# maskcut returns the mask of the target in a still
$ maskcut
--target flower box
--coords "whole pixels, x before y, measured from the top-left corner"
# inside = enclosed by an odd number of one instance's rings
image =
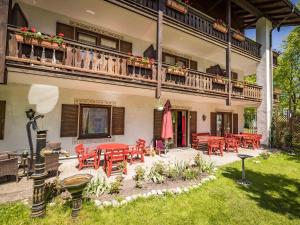
[[[212,83],[223,84],[225,85],[226,84],[226,80],[222,77],[220,76],[216,76],[218,77],[214,77],[212,81],[214,82]]]
[[[235,32],[232,37],[237,40],[241,42],[245,41],[245,36],[241,33]]]
[[[233,83],[233,87],[239,88],[243,89],[244,88],[244,84],[243,83],[238,81],[234,81]]]
[[[182,3],[178,1],[174,0],[167,0],[167,5],[168,7],[173,9],[181,13],[186,14],[188,11],[188,7]]]
[[[152,67],[153,66],[149,63],[144,63],[136,61],[133,61],[129,59],[127,61],[127,65],[138,67],[142,68],[151,69]]]
[[[228,27],[226,25],[216,22],[214,22],[213,27],[214,29],[221,32],[225,34],[228,33]]]
[[[167,68],[167,73],[180,76],[186,76],[187,70],[183,69],[175,69]]]
[[[35,38],[30,37],[26,37],[22,35],[18,34],[16,34],[16,38],[17,42],[26,44],[38,46],[47,48],[52,49],[63,49],[67,46],[64,44],[63,43],[60,47],[58,44],[59,43],[52,42],[45,40],[39,40]]]

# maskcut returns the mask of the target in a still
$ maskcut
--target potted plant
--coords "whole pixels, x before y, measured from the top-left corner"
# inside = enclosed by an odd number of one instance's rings
[[[131,56],[128,58],[127,63],[129,65],[135,66],[138,67],[151,68],[154,63],[154,59],[151,59],[147,57],[133,56],[130,54]]]
[[[217,76],[213,78],[213,82],[215,83],[222,84],[226,84],[226,81],[224,77],[223,76],[217,75]]]
[[[245,41],[245,37],[243,33],[240,31],[238,30],[234,32],[232,37],[237,40],[241,42]]]
[[[225,34],[228,33],[228,29],[227,25],[222,21],[224,20],[218,19],[213,23],[213,28],[216,30],[221,32]]]
[[[166,4],[167,4],[168,7],[173,9],[181,13],[186,14],[188,11],[188,5],[190,4],[189,0],[167,0]]]
[[[15,34],[17,42],[33,45],[39,46],[47,48],[51,48],[56,49],[61,48],[65,48],[65,44],[63,44],[63,40],[64,34],[62,33],[56,36],[56,35],[51,36],[45,35],[44,36],[41,32],[37,32],[35,28],[33,27],[29,29],[27,27],[23,27],[19,30],[22,32]]]
[[[185,76],[187,74],[188,70],[182,66],[175,64],[177,65],[169,66],[167,69],[167,73],[175,74],[176,75]]]

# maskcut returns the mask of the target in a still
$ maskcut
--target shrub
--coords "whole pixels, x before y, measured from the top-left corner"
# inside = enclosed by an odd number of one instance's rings
[[[175,165],[175,164],[170,163],[166,166],[165,173],[166,177],[171,179],[173,180],[177,179],[180,175],[179,171],[178,170]]]
[[[134,178],[136,182],[136,187],[138,188],[142,188],[142,181],[146,180],[145,179],[145,176],[146,172],[144,168],[142,166],[138,166],[137,168],[136,166],[135,173],[136,173],[134,177]]]
[[[197,178],[198,174],[198,169],[196,168],[189,167],[191,168],[186,168],[183,172],[182,176],[183,180],[191,180]]]
[[[159,184],[160,183],[164,183],[165,179],[165,177],[154,170],[151,169],[148,175],[148,179],[155,183]]]
[[[89,198],[94,195],[97,197],[98,197],[103,194],[103,193],[109,189],[109,184],[105,178],[106,177],[99,177],[98,175],[98,177],[90,182],[85,189],[83,193],[84,195],[84,196]]]
[[[161,175],[164,175],[165,165],[163,161],[157,161],[159,162],[155,162],[152,167],[151,170],[152,170]]]
[[[205,173],[210,173],[214,170],[215,166],[213,162],[209,162],[205,161],[199,153],[194,157],[194,164],[198,169],[200,173],[207,172]]]
[[[119,177],[116,177],[114,181],[110,183],[109,193],[112,194],[118,194],[120,192],[122,184],[123,178],[122,176],[117,176]]]

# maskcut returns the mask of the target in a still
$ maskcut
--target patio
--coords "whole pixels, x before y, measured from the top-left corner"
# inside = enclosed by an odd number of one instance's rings
[[[224,156],[214,155],[209,156],[201,151],[195,150],[191,148],[178,148],[174,149],[171,149],[169,153],[165,156],[145,156],[145,163],[136,163],[132,165],[128,164],[128,172],[126,176],[125,175],[125,180],[133,179],[135,169],[138,165],[142,165],[144,167],[151,167],[155,162],[159,161],[163,161],[166,163],[170,162],[187,161],[192,161],[196,154],[200,152],[203,158],[204,159],[210,162],[214,162],[215,166],[220,166],[240,160],[236,153],[232,152],[224,152]],[[17,183],[13,182],[13,181],[0,184],[0,203],[17,201],[18,200],[30,199],[32,195],[32,179],[27,180],[25,176]],[[58,178],[62,179],[75,174],[80,174],[87,173],[91,174],[95,177],[100,176],[106,176],[101,166],[97,171],[91,167],[80,170],[79,171],[76,167],[79,161],[75,158],[60,160],[61,164],[59,168],[60,173]],[[239,153],[252,155],[253,156],[257,156],[261,153],[267,150],[261,149],[255,149],[257,150],[249,149],[239,148]],[[46,180],[49,181],[55,179],[55,177],[51,177]],[[116,175],[112,175],[109,179],[114,179]]]

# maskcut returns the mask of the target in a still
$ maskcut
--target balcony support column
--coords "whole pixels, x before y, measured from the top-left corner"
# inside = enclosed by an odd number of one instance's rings
[[[262,101],[257,111],[257,115],[258,133],[262,134],[262,144],[269,145],[271,129],[272,115],[272,101],[273,97],[272,95],[273,91],[272,82],[272,52],[271,48],[272,42],[271,43],[272,37],[272,22],[266,18],[262,17],[257,21],[256,26],[256,41],[261,44],[261,59],[257,67],[257,71],[256,75],[257,79],[257,84],[263,87],[262,92]]]
[[[226,59],[226,73],[228,76],[229,83],[228,84],[228,97],[226,103],[226,105],[230,106],[231,104],[232,85],[231,78],[231,0],[227,0],[226,10],[227,22],[228,27],[227,40]]]
[[[5,60],[6,52],[7,34],[7,30],[8,18],[10,1],[8,0],[0,0],[0,84],[2,84],[6,83],[6,69]]]

